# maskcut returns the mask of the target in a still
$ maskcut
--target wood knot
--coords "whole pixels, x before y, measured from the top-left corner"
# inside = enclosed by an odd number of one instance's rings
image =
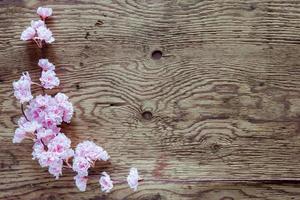
[[[151,55],[152,59],[157,60],[161,59],[162,55],[162,51],[158,50],[154,50],[156,51],[153,51]]]
[[[143,119],[147,120],[151,120],[153,116],[152,113],[153,112],[148,111],[144,111],[142,114]]]

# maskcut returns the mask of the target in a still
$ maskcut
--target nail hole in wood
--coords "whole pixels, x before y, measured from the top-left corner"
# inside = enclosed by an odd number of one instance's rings
[[[161,59],[162,55],[162,51],[158,50],[154,50],[156,51],[153,51],[151,57],[153,58],[151,59],[157,60]]]
[[[146,120],[151,120],[152,118],[153,117],[151,112],[149,111],[145,111],[142,113],[142,117]]]

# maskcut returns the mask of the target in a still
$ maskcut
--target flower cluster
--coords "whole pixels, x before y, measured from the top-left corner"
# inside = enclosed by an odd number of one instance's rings
[[[28,72],[24,72],[19,80],[13,82],[14,96],[20,101],[23,115],[18,121],[18,127],[15,132],[13,139],[13,143],[20,143],[25,139],[30,139],[34,142],[32,155],[33,159],[38,161],[41,167],[47,167],[49,172],[57,179],[62,175],[63,168],[69,168],[78,174],[74,178],[77,188],[81,191],[85,191],[88,179],[88,170],[95,165],[95,161],[108,161],[110,158],[107,152],[101,147],[90,141],[84,141],[78,144],[74,151],[71,146],[71,140],[62,132],[60,127],[62,123],[70,123],[74,111],[73,106],[67,95],[60,92],[52,96],[45,93],[45,89],[50,89],[59,86],[60,82],[55,72],[55,65],[47,59],[40,59],[38,65],[41,69],[40,83],[33,82]],[[34,40],[41,49],[44,43],[52,43],[54,39],[50,30],[45,26],[45,19],[52,15],[52,8],[47,8],[39,7],[36,12],[41,18],[41,20],[31,22],[31,26],[22,32],[21,36],[21,40]],[[106,172],[102,172],[99,179],[99,183],[103,192],[109,192],[113,187],[113,182],[110,177]],[[129,187],[136,191],[140,178],[136,168],[131,168],[127,180]],[[31,90],[32,85],[39,85],[42,89],[43,93],[33,97]]]
[[[48,29],[45,23],[46,18],[50,17],[52,14],[52,10],[51,8],[47,8],[39,7],[37,10],[37,14],[40,16],[41,20],[35,20],[37,21],[32,20],[31,22],[31,26],[27,27],[22,33],[20,39],[25,41],[29,40],[33,40],[37,44],[39,48],[42,48],[44,42],[49,44],[55,41],[54,36],[53,38],[52,33],[49,28]]]

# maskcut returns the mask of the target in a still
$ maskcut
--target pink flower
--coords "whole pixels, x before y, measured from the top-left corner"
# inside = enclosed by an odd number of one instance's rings
[[[66,159],[73,156],[74,154],[74,152],[71,148],[70,150],[71,144],[71,140],[62,133],[59,133],[58,135],[51,140],[47,146],[48,147],[48,151],[56,153],[57,156],[62,159]]]
[[[21,128],[17,128],[14,135],[13,139],[13,143],[21,143],[26,137],[26,132]]]
[[[106,193],[110,192],[110,191],[113,187],[113,182],[110,177],[106,172],[102,172],[102,174],[99,180],[99,185],[100,183],[102,192],[106,192]]]
[[[35,121],[27,121],[19,120],[18,125],[19,123],[19,128],[16,129],[15,134],[13,139],[13,143],[18,143],[22,142],[25,138],[31,134],[32,135],[33,135],[35,131],[41,127],[42,126]]]
[[[49,167],[49,166],[58,162],[61,160],[58,155],[55,152],[45,151],[37,155],[38,156],[37,158],[41,167]]]
[[[51,89],[55,87],[56,86],[58,86],[60,82],[58,78],[57,79],[56,74],[54,71],[48,70],[50,71],[43,71],[40,79],[42,86],[47,89]]]
[[[37,13],[44,21],[48,16],[49,18],[52,14],[52,8],[48,8],[40,7],[37,9]]]
[[[20,128],[22,128],[25,132],[30,133],[34,133],[37,129],[41,128],[41,126],[38,122],[34,121],[27,121],[21,125]]]
[[[87,179],[88,178],[83,176],[77,175],[74,177],[75,183],[77,187],[80,191],[86,191]]]
[[[22,33],[20,39],[24,41],[30,40],[34,38],[36,33],[35,29],[31,27],[29,27],[25,29]]]
[[[52,173],[53,177],[54,175],[57,180],[61,174],[62,176],[63,161],[61,160],[56,161],[58,162],[54,162],[50,165],[48,170],[51,175]]]
[[[33,146],[33,153],[32,151],[33,160],[40,158],[42,153],[45,152],[44,146],[40,140],[36,140]]]
[[[34,29],[36,29],[40,27],[45,27],[46,26],[44,21],[40,20],[34,21],[33,19],[31,22],[31,27]]]
[[[52,36],[52,32],[48,28],[44,26],[41,26],[36,29],[37,33],[37,38],[42,41],[46,41],[45,42],[50,44],[51,43],[55,41],[54,37]]]
[[[131,168],[130,171],[129,176],[128,174],[127,180],[129,187],[133,189],[135,191],[137,190],[139,178],[138,171],[136,168]]]
[[[39,59],[38,65],[45,71],[49,70],[53,70],[51,71],[55,70],[55,67],[51,62],[50,63],[48,59]]]
[[[87,176],[88,174],[88,169],[89,169],[91,165],[89,161],[83,157],[77,156],[75,156],[73,160],[73,167],[72,167],[74,171],[75,171],[79,174],[77,175],[83,176]]]
[[[52,129],[48,129],[42,128],[38,130],[37,133],[37,139],[42,140],[44,143],[45,144],[47,145],[58,133],[53,131]]]
[[[18,81],[13,82],[14,94],[15,97],[22,103],[30,101],[33,97],[31,93],[31,79],[28,72],[25,72]]]
[[[54,97],[61,110],[63,111],[63,121],[64,121],[68,123],[70,123],[70,121],[73,115],[73,111],[74,112],[72,103],[68,101],[68,97],[65,94],[61,93],[57,93],[55,97]]]
[[[75,150],[76,155],[83,157],[85,157],[89,160],[92,161],[101,160],[106,161],[110,158],[109,157],[106,151],[103,150],[103,148],[90,141],[85,141],[78,144]]]

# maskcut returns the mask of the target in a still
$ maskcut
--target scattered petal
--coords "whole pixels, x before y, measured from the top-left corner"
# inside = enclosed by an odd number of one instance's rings
[[[99,185],[100,183],[102,192],[106,192],[106,193],[110,192],[110,191],[113,187],[113,182],[110,177],[106,172],[102,172],[101,176],[99,180]]]
[[[131,168],[130,171],[129,176],[128,174],[127,180],[129,187],[133,189],[135,191],[137,190],[139,178],[138,172],[137,168]]]

